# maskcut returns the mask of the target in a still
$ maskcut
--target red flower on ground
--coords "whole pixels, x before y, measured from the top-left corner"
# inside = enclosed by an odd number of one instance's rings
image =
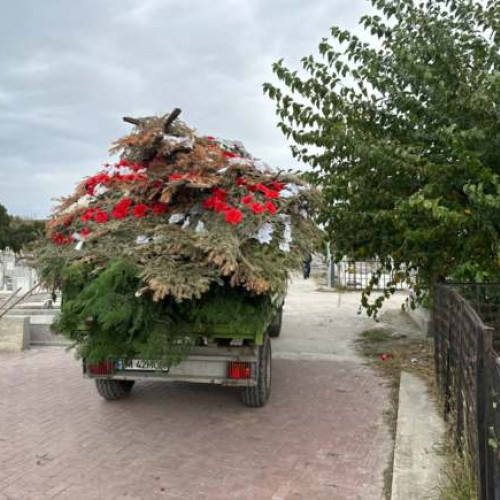
[[[242,212],[238,209],[233,207],[226,209],[225,216],[225,221],[233,225],[239,224],[242,220],[243,216]]]
[[[89,208],[82,214],[80,218],[82,222],[87,222],[93,219],[95,213],[94,209],[90,208]]]
[[[393,354],[389,352],[385,353],[383,353],[379,355],[379,359],[382,361],[386,361],[392,358],[393,358]]]
[[[87,227],[85,227],[79,231],[79,233],[82,237],[86,237],[91,234],[91,229]]]
[[[223,157],[228,158],[237,158],[235,157],[239,156],[231,152],[223,151],[222,154]]]
[[[164,203],[159,202],[154,204],[152,210],[154,215],[162,215],[167,212],[167,205]]]
[[[248,204],[248,206],[253,213],[258,214],[262,214],[265,210],[265,208],[261,203],[257,202],[252,202]]]
[[[95,213],[94,218],[95,222],[101,224],[101,223],[105,223],[109,221],[109,217],[108,213],[102,211],[98,209],[97,209]]]
[[[238,177],[236,180],[236,185],[239,186],[245,186],[247,185],[247,181],[242,177]]]
[[[253,199],[254,197],[253,193],[250,193],[241,198],[241,203],[245,204],[249,204]]]
[[[141,164],[136,164],[138,163],[129,165],[129,168],[135,172],[136,172],[144,168],[145,167]]]
[[[148,205],[142,204],[137,204],[139,205],[135,205],[132,211],[133,215],[137,218],[141,218],[144,217],[147,213],[149,209]]]
[[[207,140],[212,141],[216,140],[216,138],[212,136],[206,136],[206,138]]]
[[[271,185],[273,189],[279,192],[280,191],[284,188],[284,184],[283,183],[275,182],[271,184]]]
[[[275,205],[271,202],[270,201],[266,201],[264,205],[267,210],[271,215],[275,215],[277,213],[277,209]]]
[[[71,223],[73,221],[73,217],[71,216],[68,217],[63,221],[63,225],[66,227],[68,227]]]

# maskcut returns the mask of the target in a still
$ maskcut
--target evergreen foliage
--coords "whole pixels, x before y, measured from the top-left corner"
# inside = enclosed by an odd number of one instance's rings
[[[220,338],[260,339],[276,312],[275,296],[285,293],[289,272],[300,269],[303,257],[314,250],[321,235],[314,221],[319,195],[294,173],[279,173],[251,157],[240,143],[198,136],[183,123],[177,122],[167,131],[168,116],[138,120],[133,133],[116,142],[115,150],[121,153],[120,161],[81,183],[73,195],[63,200],[48,223],[46,244],[41,246],[35,259],[43,283],[63,290],[62,314],[55,328],[76,342],[79,354],[89,360],[136,357],[162,360],[168,365],[180,361],[190,346]]]

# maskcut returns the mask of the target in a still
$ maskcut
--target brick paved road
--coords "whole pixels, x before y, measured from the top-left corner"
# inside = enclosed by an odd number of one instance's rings
[[[314,293],[312,284],[303,284],[292,286],[282,338],[272,343],[276,353],[271,400],[264,409],[249,409],[241,405],[234,390],[216,387],[146,382],[136,384],[129,400],[106,402],[97,395],[92,382],[82,378],[80,367],[71,354],[60,348],[41,348],[21,354],[0,354],[0,499],[234,499],[283,500],[302,499],[377,500],[382,498],[383,472],[389,461],[391,442],[383,417],[388,402],[386,385],[354,354],[351,338],[368,325],[368,320],[356,318],[355,300],[338,307],[336,295]],[[318,338],[302,351],[294,348],[292,340],[298,333]],[[314,298],[315,309],[303,298]],[[327,350],[328,333],[333,348]],[[312,345],[321,346],[314,355]],[[344,346],[338,353],[334,345]]]

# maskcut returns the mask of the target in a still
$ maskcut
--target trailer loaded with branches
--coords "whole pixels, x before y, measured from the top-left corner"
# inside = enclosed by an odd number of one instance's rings
[[[63,304],[55,328],[73,341],[87,376],[94,379],[100,396],[112,400],[128,396],[136,379],[175,380],[241,386],[243,402],[250,406],[263,406],[269,397],[271,377],[271,337],[279,335],[287,281],[292,271],[301,269],[303,258],[314,250],[321,235],[313,219],[320,196],[295,173],[275,170],[250,155],[240,142],[199,135],[178,118],[180,109],[164,116],[123,119],[135,126],[132,132],[116,141],[111,150],[117,160],[78,184],[73,194],[61,200],[47,226],[47,238],[36,256],[41,279],[48,286],[62,290]]]

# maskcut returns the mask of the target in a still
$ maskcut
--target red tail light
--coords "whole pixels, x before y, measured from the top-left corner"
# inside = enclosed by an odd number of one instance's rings
[[[228,365],[228,377],[231,379],[252,379],[252,368],[251,363],[245,362],[230,362]]]
[[[114,363],[111,361],[103,361],[105,362],[95,363],[90,363],[88,364],[88,368],[89,372],[93,375],[108,375],[113,373],[114,369]]]

